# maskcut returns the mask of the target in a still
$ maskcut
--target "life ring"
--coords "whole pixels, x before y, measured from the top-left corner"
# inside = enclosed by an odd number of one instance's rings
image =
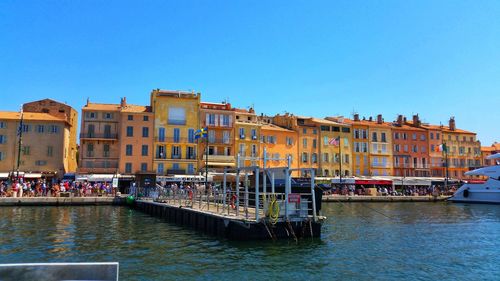
[[[465,198],[469,197],[469,190],[467,189],[466,188],[463,192],[463,197]]]
[[[188,193],[189,200],[192,201],[193,199],[193,191],[191,190],[189,190]]]
[[[236,209],[236,205],[235,205],[237,198],[237,197],[234,193],[231,198],[230,205],[232,209]]]

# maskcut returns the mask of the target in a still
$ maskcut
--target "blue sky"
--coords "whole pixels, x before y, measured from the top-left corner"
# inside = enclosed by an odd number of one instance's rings
[[[237,107],[255,106],[257,112],[268,114],[288,112],[319,117],[338,115],[350,116],[353,111],[367,117],[382,113],[386,121],[394,120],[397,114],[411,115],[418,113],[425,122],[446,123],[450,116],[456,116],[457,127],[476,132],[484,146],[500,140],[499,124],[500,86],[500,1],[352,1],[187,1],[125,1],[70,0],[62,1],[27,1],[1,0],[0,5],[0,110],[17,110],[22,103],[47,97],[66,102],[79,110],[88,98],[93,102],[116,103],[125,95],[130,103],[148,104],[150,91],[155,88],[200,91],[204,101],[219,102],[226,99]]]

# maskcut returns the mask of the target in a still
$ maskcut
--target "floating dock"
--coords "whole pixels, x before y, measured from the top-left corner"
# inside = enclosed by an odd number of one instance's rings
[[[138,210],[173,223],[192,228],[208,234],[233,240],[255,240],[298,239],[308,237],[321,237],[321,224],[326,218],[319,215],[317,208],[314,181],[313,176],[310,186],[293,186],[291,175],[292,169],[284,168],[261,169],[257,167],[236,168],[236,181],[232,185],[226,181],[226,169],[224,175],[224,181],[221,188],[204,190],[156,187],[152,189],[136,191],[144,196],[135,201],[133,207]],[[281,188],[275,185],[275,178],[277,174],[282,175],[283,193],[275,192]],[[321,201],[321,194],[319,194],[318,200]]]

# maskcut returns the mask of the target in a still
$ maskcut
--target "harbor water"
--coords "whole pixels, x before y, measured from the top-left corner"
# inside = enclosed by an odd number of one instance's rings
[[[120,262],[120,280],[355,280],[498,280],[500,273],[500,238],[500,206],[436,203],[324,203],[322,212],[328,219],[323,226],[322,239],[303,239],[297,243],[292,240],[274,242],[270,241],[234,242],[222,240],[185,228],[174,225],[125,207],[107,206],[63,207],[0,207],[0,263],[53,262],[93,262],[116,261]]]

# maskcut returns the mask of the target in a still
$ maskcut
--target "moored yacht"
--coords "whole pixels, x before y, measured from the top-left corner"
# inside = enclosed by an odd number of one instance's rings
[[[500,204],[500,166],[497,161],[500,161],[500,154],[495,154],[488,157],[488,159],[491,159],[497,162],[496,166],[489,166],[467,172],[464,174],[469,176],[474,175],[481,175],[489,178],[483,183],[466,183],[457,190],[449,200],[454,202],[473,203],[485,203]]]

